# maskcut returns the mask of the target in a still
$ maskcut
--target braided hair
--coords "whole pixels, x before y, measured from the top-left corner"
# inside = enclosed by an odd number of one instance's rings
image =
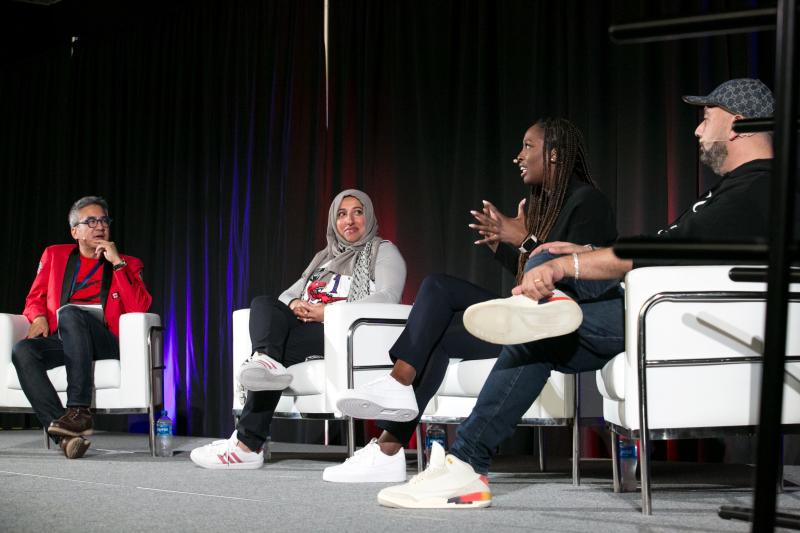
[[[574,124],[564,118],[543,118],[534,123],[533,127],[538,127],[543,131],[542,158],[544,169],[544,181],[540,184],[532,185],[527,203],[526,226],[529,235],[533,235],[539,243],[546,242],[549,235],[560,213],[570,180],[573,175],[579,180],[596,188],[597,186],[590,174],[586,149],[581,132]],[[519,258],[517,276],[519,283],[529,254],[522,253]]]

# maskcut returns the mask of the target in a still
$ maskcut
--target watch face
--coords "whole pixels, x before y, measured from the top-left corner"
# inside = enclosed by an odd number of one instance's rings
[[[535,238],[531,236],[531,237],[526,238],[520,246],[519,249],[522,252],[532,252],[535,247],[537,242]]]

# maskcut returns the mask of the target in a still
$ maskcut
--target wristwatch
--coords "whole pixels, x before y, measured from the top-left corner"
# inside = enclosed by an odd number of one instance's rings
[[[121,269],[128,265],[127,264],[125,260],[122,260],[121,262],[117,264],[112,267],[113,271],[116,271]]]
[[[538,243],[537,239],[534,235],[530,235],[522,242],[518,249],[521,253],[529,253],[533,251],[536,247]]]

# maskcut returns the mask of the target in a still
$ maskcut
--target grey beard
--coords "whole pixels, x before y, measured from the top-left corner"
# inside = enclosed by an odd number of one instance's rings
[[[714,142],[707,151],[701,144],[700,146],[700,162],[706,165],[717,175],[722,175],[723,173],[721,169],[728,155],[727,146],[722,142]]]

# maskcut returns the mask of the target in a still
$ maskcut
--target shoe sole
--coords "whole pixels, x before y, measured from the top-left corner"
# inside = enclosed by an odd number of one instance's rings
[[[91,445],[91,442],[79,437],[71,439],[65,446],[64,451],[65,456],[70,459],[75,459],[82,458]]]
[[[337,467],[331,467],[324,469],[322,477],[323,481],[335,483],[405,483],[407,478],[405,465],[404,461],[402,473],[395,473],[391,472],[387,469],[383,471],[373,468],[367,471],[356,473],[335,472]]]
[[[57,427],[53,428],[48,428],[47,432],[49,435],[63,437],[76,437],[89,436],[93,434],[93,429],[88,429],[81,432],[74,432],[68,431],[62,428]]]
[[[254,391],[277,390],[283,390],[289,387],[293,379],[292,375],[287,373],[277,376],[270,373],[263,369],[257,368],[249,368],[241,371],[238,381],[245,389]]]
[[[404,408],[397,409],[383,406],[371,400],[365,399],[347,398],[338,400],[336,404],[337,408],[344,414],[354,418],[370,420],[382,420],[400,422],[406,422],[414,420],[417,417],[418,411]]]
[[[455,498],[446,500],[441,498],[431,498],[426,500],[416,501],[411,501],[403,499],[395,499],[390,496],[379,493],[377,498],[379,503],[384,506],[394,508],[419,509],[448,509],[471,510],[489,507],[492,503],[492,499],[459,503],[450,501]]]
[[[505,345],[522,344],[542,339],[565,335],[578,329],[582,322],[583,316],[580,307],[570,298],[554,299],[545,304],[538,304],[524,296],[516,296],[507,299],[493,300],[473,305],[466,310],[463,317],[464,326],[470,334],[489,343]]]

